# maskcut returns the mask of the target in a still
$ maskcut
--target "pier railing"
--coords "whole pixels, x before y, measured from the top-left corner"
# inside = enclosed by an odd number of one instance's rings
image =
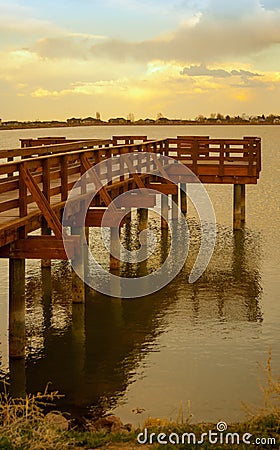
[[[183,136],[176,138],[156,140],[147,140],[147,136],[134,136],[124,137],[115,137],[111,140],[87,140],[48,145],[48,140],[44,139],[45,145],[5,151],[0,151],[0,157],[8,159],[14,158],[19,160],[0,163],[0,246],[10,243],[18,238],[18,230],[24,228],[25,234],[40,227],[42,212],[38,207],[38,201],[35,197],[36,188],[42,193],[52,209],[59,213],[67,199],[68,193],[79,178],[89,167],[84,164],[85,158],[90,165],[97,164],[103,160],[111,158],[112,162],[112,178],[120,171],[113,168],[118,156],[130,152],[148,152],[160,154],[176,159],[188,167],[199,177],[202,182],[209,183],[253,184],[257,182],[261,168],[261,144],[259,138],[249,137],[241,139],[210,139],[206,137],[187,137]],[[119,192],[135,188],[137,184],[133,178],[128,179],[123,175],[116,179],[106,188],[113,198],[117,196]],[[149,184],[152,177],[146,174],[144,165],[139,165],[136,170],[140,173],[144,183]],[[101,197],[96,196],[96,206],[103,206],[104,202]],[[124,140],[126,144],[112,145],[120,140]],[[31,183],[26,174],[32,177]],[[187,180],[177,180],[182,183]]]

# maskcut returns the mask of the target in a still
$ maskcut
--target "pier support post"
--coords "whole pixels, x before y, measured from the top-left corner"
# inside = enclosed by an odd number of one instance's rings
[[[142,231],[146,229],[148,225],[148,209],[146,208],[140,208],[139,210],[138,208],[139,220],[139,231]]]
[[[49,303],[51,298],[52,291],[51,270],[51,260],[49,259],[42,259],[41,262],[41,267],[42,289],[42,297],[43,301]],[[50,228],[46,226],[42,226],[41,230],[41,234],[42,236],[51,235],[51,230]],[[44,217],[42,221],[45,221]]]
[[[79,273],[84,274],[84,251],[83,244],[81,244],[79,254],[75,256],[75,258],[72,263],[72,303],[85,303],[85,290],[84,281],[77,275],[76,271]],[[81,235],[82,228],[78,227],[71,227],[71,235]]]
[[[131,209],[129,209],[131,208],[127,209],[127,212],[125,218],[125,224],[126,228],[129,228],[131,225]]]
[[[241,184],[234,184],[234,190],[233,209],[233,229],[236,230],[242,229],[241,228],[241,193],[242,191]]]
[[[172,218],[173,220],[177,220],[178,218],[178,206],[179,202],[178,195],[178,189],[177,187],[177,192],[176,194],[172,194],[172,202],[173,200],[172,207]],[[177,208],[176,206],[177,204]]]
[[[181,200],[181,210],[183,214],[187,213],[187,200],[186,187],[186,183],[182,183],[180,184],[181,188],[180,190]]]
[[[168,229],[164,228],[162,228],[161,233],[161,264],[163,264],[168,256],[169,251],[168,240]]]
[[[84,280],[87,282],[89,279],[89,248],[88,250],[90,239],[90,229],[89,227],[85,227],[84,233],[85,231],[86,244],[84,250],[83,248],[84,267]],[[88,285],[86,284],[85,283],[84,288],[87,289]]]
[[[246,199],[245,201],[246,193],[246,186],[247,185],[243,184],[241,186],[241,222],[243,222],[244,223],[246,219]]]
[[[10,258],[9,261],[9,354],[10,358],[20,359],[25,357],[25,259],[16,259]]]
[[[73,353],[75,373],[77,374],[77,382],[83,383],[83,379],[85,359],[85,343],[86,339],[85,324],[85,313],[86,305],[81,303],[77,304],[77,303],[72,305],[72,331]]]
[[[51,268],[51,260],[49,259],[42,259],[41,262],[41,267],[44,268]],[[41,235],[44,236],[51,235],[51,230],[50,228],[46,226],[42,226],[41,231]]]
[[[26,374],[25,359],[23,358],[18,359],[10,358],[9,363],[9,371],[10,375],[9,384],[9,394],[14,398],[26,398]]]
[[[120,252],[119,231],[119,227],[111,227],[110,230],[110,246],[111,250],[110,259],[110,269],[113,270],[118,270],[120,267]]]
[[[161,228],[163,229],[167,229],[168,227],[168,196],[163,194],[161,196]],[[166,217],[166,220],[163,218]]]

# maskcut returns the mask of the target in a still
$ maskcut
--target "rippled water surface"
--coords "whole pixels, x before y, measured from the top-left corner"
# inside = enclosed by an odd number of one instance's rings
[[[60,129],[0,131],[0,148],[17,148],[19,138],[37,136],[97,137],[105,138],[120,134],[145,134],[152,139],[184,135],[205,135],[230,138],[252,135],[262,137],[262,171],[258,185],[246,186],[247,218],[245,230],[236,233],[232,232],[232,186],[206,186],[214,206],[217,220],[217,242],[213,257],[204,275],[194,285],[187,282],[200,242],[199,222],[191,207],[188,214],[191,242],[189,256],[183,269],[174,281],[161,291],[140,299],[109,298],[88,289],[86,305],[71,305],[71,272],[68,262],[54,261],[52,265],[52,297],[47,294],[49,280],[42,278],[40,261],[28,261],[26,272],[27,320],[27,357],[25,363],[16,360],[9,365],[7,354],[8,267],[7,260],[0,261],[1,289],[0,296],[0,372],[11,381],[11,390],[15,393],[43,390],[47,383],[65,395],[59,406],[76,414],[84,414],[90,410],[99,412],[113,411],[125,421],[140,423],[148,416],[176,418],[180,410],[190,408],[194,421],[238,420],[245,416],[241,401],[253,407],[262,405],[261,385],[266,381],[263,367],[271,348],[273,372],[279,377],[280,371],[279,321],[280,315],[279,239],[280,235],[279,205],[280,179],[280,127],[276,126],[132,127],[85,127]],[[135,271],[140,275],[160,265],[168,244],[161,235],[158,218],[151,216],[150,225],[160,241],[154,257]],[[137,216],[134,212],[131,231],[123,227],[122,240],[137,241]],[[91,229],[91,244],[94,250],[99,248],[100,237],[97,229]],[[131,275],[132,267],[123,265],[122,274]],[[100,253],[99,258],[108,265],[107,254]],[[135,408],[144,409],[141,414],[135,415]]]

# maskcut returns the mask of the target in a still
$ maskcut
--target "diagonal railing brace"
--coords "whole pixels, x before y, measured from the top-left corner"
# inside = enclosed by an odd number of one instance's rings
[[[42,213],[46,220],[49,226],[54,232],[56,238],[62,239],[62,226],[56,214],[51,207],[49,202],[41,191],[38,185],[31,174],[28,168],[24,167],[24,165],[20,165],[20,176],[26,185],[29,190]]]

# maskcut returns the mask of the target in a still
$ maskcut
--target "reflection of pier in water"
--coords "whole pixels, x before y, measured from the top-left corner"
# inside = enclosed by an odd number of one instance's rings
[[[161,228],[167,228],[168,216],[168,197],[172,199],[171,218],[176,221],[180,208],[183,214],[187,211],[187,188],[189,197],[198,207],[199,212],[211,225],[216,221],[210,204],[201,200],[198,187],[203,183],[218,184],[233,184],[233,230],[240,230],[245,223],[246,195],[245,184],[257,184],[261,169],[261,140],[256,137],[245,137],[241,139],[211,139],[207,136],[181,136],[153,141],[144,136],[116,136],[109,140],[95,140],[75,141],[58,138],[47,138],[35,140],[22,140],[22,148],[6,150],[0,153],[6,162],[1,163],[0,178],[0,257],[9,259],[9,358],[25,358],[25,263],[27,259],[41,259],[44,273],[44,298],[50,295],[48,286],[51,269],[51,259],[72,260],[72,285],[73,303],[85,302],[84,277],[89,275],[84,272],[86,266],[84,256],[87,235],[90,227],[110,227],[110,268],[119,270],[120,266],[118,235],[123,224],[124,213],[138,207],[141,226],[143,230],[148,217],[148,208],[154,207],[157,197],[161,197]],[[181,269],[180,261],[185,261],[175,254],[171,259],[172,265],[162,264],[160,277],[153,276],[149,285],[144,279],[129,281],[119,297],[135,297],[153,292],[162,287],[161,278],[168,283]],[[107,288],[107,282],[100,272],[98,277],[91,278],[97,283],[93,285],[99,292],[115,294],[124,285],[118,277],[107,276],[109,292]],[[143,263],[137,270],[139,274],[144,273],[149,264]],[[186,248],[179,238],[178,252],[184,253]],[[194,266],[191,276],[199,276],[196,269],[199,263]],[[77,197],[70,196],[74,185]],[[97,194],[92,198],[92,183]],[[187,233],[186,228],[182,234],[185,242]],[[65,233],[65,227],[71,230],[71,234]],[[100,163],[103,168],[105,161],[106,170],[100,170]],[[196,261],[203,259],[203,251]],[[209,258],[204,257],[205,268]],[[168,271],[163,271],[163,266],[168,267]],[[41,235],[30,235],[40,231]],[[114,278],[115,286],[109,282]],[[121,196],[128,192],[126,199]],[[145,251],[151,249],[147,245]]]
[[[140,299],[109,298],[87,289],[87,300],[85,304],[71,304],[71,272],[67,262],[57,263],[53,269],[53,298],[47,295],[46,285],[43,298],[38,293],[34,299],[34,289],[38,288],[40,280],[34,276],[28,278],[27,297],[28,314],[27,329],[29,348],[25,372],[23,361],[12,361],[11,372],[12,392],[22,393],[26,385],[27,392],[35,392],[43,389],[50,380],[52,389],[57,389],[66,396],[60,403],[60,407],[78,414],[85,414],[88,407],[94,407],[103,412],[115,406],[133,379],[139,365],[148,353],[157,349],[157,338],[164,331],[169,320],[175,320],[170,312],[178,309],[178,302],[185,303],[184,316],[179,319],[193,327],[212,321],[243,322],[261,322],[260,287],[260,277],[256,263],[259,259],[258,238],[248,231],[219,230],[216,249],[208,269],[201,279],[194,284],[188,284],[187,280],[192,261],[188,259],[186,265],[176,279],[162,291]],[[164,252],[158,251],[158,264],[161,264]],[[194,237],[193,250],[199,245]],[[169,246],[162,240],[162,250]],[[141,271],[144,275],[145,267],[142,263]],[[64,294],[69,291],[69,298]],[[163,231],[167,240],[166,230]]]

